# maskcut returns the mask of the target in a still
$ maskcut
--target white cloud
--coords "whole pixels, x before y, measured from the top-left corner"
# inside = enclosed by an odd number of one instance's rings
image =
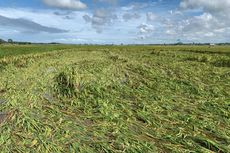
[[[206,0],[182,0],[181,4],[180,2],[180,7],[184,9],[196,9],[200,8],[204,10],[205,11],[212,13],[226,12],[230,12],[230,1],[228,0],[208,0],[210,1]]]
[[[144,13],[141,19],[130,22],[123,22],[122,18],[123,12],[117,11],[112,11],[112,13],[109,9],[105,9],[105,11],[96,11],[92,13],[86,10],[82,11],[74,11],[58,10],[58,14],[57,11],[52,9],[39,10],[20,8],[0,8],[0,15],[4,16],[8,18],[15,18],[13,19],[22,18],[27,19],[47,27],[51,27],[64,29],[70,31],[65,33],[40,33],[26,34],[20,29],[16,29],[13,27],[0,27],[1,38],[6,39],[11,38],[16,41],[48,42],[57,42],[55,41],[66,43],[99,43],[103,44],[108,43],[118,43],[116,44],[125,43],[134,43],[135,41],[137,30],[136,26],[140,24],[140,22],[145,22],[145,18]],[[90,17],[89,23],[85,23],[84,14]],[[96,22],[97,18],[101,18],[104,22]],[[71,17],[69,20],[63,19],[67,15]],[[103,31],[103,33],[97,33],[97,29]],[[94,21],[90,20],[94,18]]]
[[[142,40],[147,39],[151,37],[153,36],[151,35],[153,35],[155,31],[154,32],[155,28],[154,26],[150,24],[143,23],[141,24],[137,27],[138,31],[138,34],[137,38]]]
[[[154,13],[152,12],[148,12],[146,13],[147,21],[151,22],[154,21],[157,17],[158,16]]]
[[[204,14],[209,14],[213,16],[213,20],[214,18],[216,19],[220,22],[218,23],[223,23],[223,26],[228,27],[226,26],[230,26],[230,15],[229,17],[230,11],[230,0],[213,0],[209,1],[205,0],[182,0],[182,1],[180,4],[180,8],[184,9],[185,10],[197,10],[201,9]]]
[[[54,7],[60,8],[63,9],[69,9],[78,10],[87,8],[87,5],[82,2],[79,0],[43,0],[44,3],[49,6]]]
[[[181,27],[179,28],[177,30],[178,32],[179,30],[181,34],[186,37],[192,37],[201,40],[214,41],[220,38],[225,39],[227,32],[230,27],[230,1],[228,0],[209,0],[211,1],[203,0],[182,0],[180,4],[180,8],[184,11],[190,11],[203,13],[200,15],[198,15],[190,17],[181,21],[180,22],[176,27]]]
[[[140,2],[131,2],[129,5],[125,6],[124,5],[121,9],[124,11],[135,11],[133,10],[137,11],[142,10],[145,8],[152,6],[153,4],[152,5],[153,1],[152,3]]]
[[[83,28],[87,26],[80,24],[84,22],[84,19],[83,21],[82,16],[83,14],[84,16],[85,12],[72,12],[68,14],[69,16],[74,17],[72,20],[67,20],[63,18],[64,17],[60,15],[56,15],[56,11],[52,10],[36,10],[21,8],[16,8],[18,9],[12,8],[0,8],[0,15],[10,18],[14,18],[14,19],[18,18],[22,18],[28,20],[30,20],[39,24],[44,25],[50,27],[60,28],[65,29],[72,31],[77,27],[79,28]],[[60,14],[64,14],[66,12],[61,10],[59,12]]]
[[[189,42],[193,41],[200,42],[211,42],[229,40],[230,36],[230,0],[181,0],[180,4],[177,9],[163,10],[155,3],[138,3],[132,2],[124,7],[112,6],[105,3],[113,4],[119,1],[115,0],[93,0],[92,2],[101,3],[93,5],[96,6],[102,5],[102,7],[109,6],[108,8],[102,9],[95,8],[95,10],[89,9],[78,11],[74,11],[81,9],[86,8],[85,0],[43,0],[47,5],[62,9],[26,9],[0,8],[0,15],[12,19],[18,19],[22,18],[46,27],[52,27],[58,29],[65,29],[70,32],[62,33],[53,33],[48,35],[44,34],[22,35],[21,29],[0,27],[0,31],[5,35],[8,35],[14,39],[15,38],[42,41],[55,41],[75,43],[123,43],[175,43],[177,39],[181,39],[184,42]],[[163,0],[159,6],[164,5],[164,1]],[[0,24],[4,24],[1,20]]]
[[[92,27],[92,28],[96,29],[97,32],[100,33],[105,29],[105,27],[110,25],[113,21],[117,19],[117,15],[112,13],[112,11],[108,9],[96,9],[93,14],[92,16],[88,15],[87,14],[83,16],[84,20],[88,23],[91,23]]]
[[[3,16],[0,15],[0,27],[3,27],[17,29],[21,30],[21,32],[34,33],[44,32],[51,33],[61,33],[68,32],[67,30],[63,30],[58,28],[56,28],[45,26],[42,25],[37,23],[30,20],[22,19],[23,18],[19,18],[13,19],[15,18],[10,18]]]
[[[87,22],[85,23],[90,23],[92,21],[91,17],[87,14],[86,13],[83,17],[83,19]]]
[[[93,1],[97,2],[95,1],[108,3],[114,5],[117,3],[117,0],[95,0]]]
[[[137,13],[125,13],[124,15],[123,13],[123,18],[126,22],[133,19],[139,19],[140,17],[141,16]]]
[[[149,24],[143,23],[136,28],[138,28],[140,33],[143,34],[148,34],[154,31],[154,26]]]

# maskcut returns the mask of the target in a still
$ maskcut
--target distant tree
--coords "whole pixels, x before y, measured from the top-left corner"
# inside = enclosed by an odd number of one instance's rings
[[[56,42],[50,42],[52,43],[48,43],[51,44],[61,44]]]
[[[7,42],[6,41],[2,39],[0,39],[0,44]]]
[[[8,43],[13,43],[13,40],[12,39],[8,39]]]
[[[178,42],[174,45],[183,45],[183,43],[182,42]]]

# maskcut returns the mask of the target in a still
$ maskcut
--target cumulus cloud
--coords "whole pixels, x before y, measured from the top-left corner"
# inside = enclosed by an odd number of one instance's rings
[[[139,11],[152,6],[155,5],[153,3],[155,2],[147,2],[149,3],[143,2],[131,2],[130,4],[121,8],[122,10],[127,11]]]
[[[210,14],[222,22],[225,22],[226,24],[226,21],[230,20],[230,15],[229,17],[230,9],[230,1],[228,0],[214,0],[210,1],[202,0],[182,0],[182,2],[180,4],[180,8],[186,10],[192,9],[193,10],[200,9],[204,12],[202,13],[206,13]],[[227,22],[227,24],[230,24],[230,22]]]
[[[182,0],[181,4],[180,2],[180,7],[184,9],[196,9],[200,8],[211,13],[230,12],[229,7],[230,9],[230,1],[228,0],[213,0],[209,1],[205,0]]]
[[[138,31],[139,31],[138,34],[138,39],[146,39],[152,36],[153,33],[155,29],[156,28],[152,25],[144,23],[143,23],[137,27]]]
[[[113,4],[113,5],[117,3],[117,0],[93,0],[96,2],[102,2],[106,3]]]
[[[116,0],[91,0],[97,4],[92,4],[85,0],[42,0],[46,5],[62,9],[31,9],[19,8],[15,9],[5,8],[0,8],[0,30],[3,36],[8,29],[11,38],[27,39],[23,32],[37,32],[37,34],[27,35],[28,41],[32,36],[34,40],[38,40],[40,35],[41,42],[45,38],[48,40],[58,39],[63,42],[84,42],[85,38],[89,43],[95,40],[95,42],[137,42],[146,42],[153,43],[157,42],[164,43],[174,43],[177,39],[181,39],[184,42],[191,42],[194,40],[198,40],[195,42],[205,42],[223,40],[229,40],[230,36],[230,0],[180,0],[179,4],[176,9],[166,7],[167,2],[156,3],[156,1],[140,2],[129,2],[127,3]],[[90,4],[90,8],[82,11],[74,11],[77,10],[86,8],[86,4]],[[117,3],[118,1],[122,6],[109,6]],[[55,25],[59,25],[62,29],[51,28],[57,26]],[[104,9],[99,9],[96,7],[108,7]],[[63,30],[68,28],[69,32],[65,33],[67,31]],[[49,34],[51,33],[61,33],[59,34]]]
[[[210,1],[202,0],[182,0],[180,4],[180,8],[183,10],[195,10],[199,11],[202,10],[202,14],[200,15],[194,16],[184,20],[180,23],[180,28],[181,32],[184,35],[198,38],[202,37],[200,35],[207,37],[221,36],[224,33],[230,28],[230,16],[228,15],[230,12],[230,1],[228,0],[214,0]]]
[[[58,16],[64,16],[72,14],[71,13],[71,11],[63,12],[55,11],[54,14]]]
[[[139,29],[139,33],[143,34],[147,34],[153,32],[154,30],[154,26],[149,24],[143,23],[137,27]]]
[[[87,8],[87,5],[82,2],[79,0],[43,0],[44,3],[49,6],[63,9],[68,9],[79,10]]]
[[[83,16],[83,19],[88,23],[90,23],[92,20],[90,16],[86,14]]]
[[[105,9],[99,9],[95,10],[92,16],[86,15],[83,16],[83,18],[86,22],[91,23],[92,27],[97,30],[95,31],[99,33],[101,33],[102,32],[106,25],[110,25],[113,21],[117,19],[117,15],[113,14],[111,10]]]
[[[20,29],[25,32],[34,32],[38,33],[39,32],[56,33],[61,33],[68,32],[68,31],[56,28],[55,28],[44,26],[32,21],[20,18],[16,19],[5,17],[0,15],[0,27],[9,27],[15,30],[16,29]]]
[[[208,37],[212,38],[215,36],[220,36],[225,32],[227,31],[228,27],[229,26],[226,26],[224,22],[223,22],[218,18],[217,18],[211,14],[207,13],[205,13],[199,16],[196,16],[186,20],[181,23],[181,30],[183,34],[184,35],[188,37],[199,38],[204,37],[202,38]]]
[[[71,11],[65,12],[61,12],[55,11],[53,14],[57,16],[61,17],[66,20],[73,20],[74,19],[74,15],[73,17],[71,13],[73,13]]]
[[[219,26],[217,21],[212,15],[208,13],[206,13],[202,14],[203,15],[193,17],[184,21],[183,22],[184,27],[183,30],[186,31],[194,32],[199,31],[206,31],[214,28],[218,28],[218,26]],[[198,28],[200,29],[197,29]]]
[[[151,22],[154,21],[157,17],[158,16],[154,13],[152,12],[148,12],[146,13],[147,21]]]
[[[137,13],[125,13],[124,15],[123,13],[123,18],[126,22],[133,19],[139,19],[140,17],[141,16]]]

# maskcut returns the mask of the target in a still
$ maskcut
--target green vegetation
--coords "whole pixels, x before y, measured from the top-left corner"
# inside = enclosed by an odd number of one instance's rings
[[[72,46],[59,45],[17,46],[8,46],[0,46],[0,124],[0,152],[112,152],[182,152],[213,152],[228,153],[230,148],[230,46],[217,46],[213,47],[205,46]]]
[[[35,53],[40,53],[54,51],[66,49],[70,49],[76,47],[73,45],[20,45],[12,44],[14,45],[8,44],[4,44],[0,46],[0,58],[11,56],[21,55]]]

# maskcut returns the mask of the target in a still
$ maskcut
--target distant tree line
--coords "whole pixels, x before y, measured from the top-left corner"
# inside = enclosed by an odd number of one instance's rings
[[[6,42],[4,39],[0,39],[0,42],[1,44],[6,43],[14,43],[12,39],[8,39]]]
[[[135,46],[144,45],[198,45],[196,46],[203,45],[211,45],[209,46],[216,45],[230,45],[230,43],[229,42],[223,43],[214,43],[216,44],[210,43],[183,43],[180,41],[176,42],[178,43],[166,44],[167,43],[162,44],[126,44],[129,45],[137,45]],[[0,38],[0,44],[20,44],[18,45],[22,44],[20,45],[35,44],[61,44],[56,42],[46,43],[39,43],[25,42],[13,41],[13,39],[8,39],[6,42],[5,40]],[[96,44],[78,44],[81,45],[98,45]],[[112,46],[116,44],[104,44],[107,45]],[[121,43],[120,46],[122,46],[125,44]]]
[[[8,39],[6,42],[5,40],[0,38],[0,44],[17,44],[22,45],[35,44],[61,44],[56,42],[46,43],[37,43],[27,42],[17,41],[13,41],[13,39]]]
[[[12,40],[14,39],[8,39],[6,42],[4,39],[0,39],[0,44],[33,44],[30,42],[18,42]]]
[[[0,44],[6,43],[6,41],[2,39],[0,39]]]

